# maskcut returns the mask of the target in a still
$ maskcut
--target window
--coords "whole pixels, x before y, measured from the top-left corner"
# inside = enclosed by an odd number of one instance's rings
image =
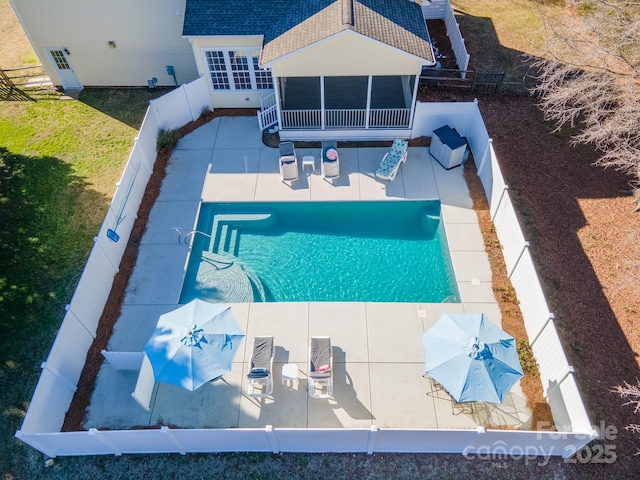
[[[57,68],[61,70],[66,70],[71,68],[62,50],[51,50],[50,53],[52,58],[55,63]]]
[[[273,89],[273,80],[270,71],[265,70],[261,70],[258,65],[259,57],[257,56],[253,56],[253,62],[257,88],[260,89]]]
[[[259,51],[247,51],[240,49],[233,49],[231,50],[206,50],[204,53],[213,89],[216,90],[260,90],[273,89],[273,81],[270,71],[262,70],[258,66],[259,55]]]
[[[233,75],[235,88],[238,90],[249,90],[252,88],[251,83],[251,78],[249,70],[249,66],[247,56],[242,52],[238,51],[234,52],[232,50],[229,54],[229,58]]]
[[[207,51],[206,54],[207,62],[213,87],[214,90],[230,90],[229,80],[226,72],[227,70],[226,64],[224,58],[224,52],[220,51]]]

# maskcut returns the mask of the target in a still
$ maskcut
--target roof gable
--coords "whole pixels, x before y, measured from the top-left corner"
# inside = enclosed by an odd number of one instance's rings
[[[267,63],[345,30],[350,30],[408,53],[433,62],[433,53],[431,49],[429,36],[420,6],[409,0],[263,0],[249,5],[246,1],[232,0],[187,0],[183,30],[184,36],[245,35],[264,35],[264,42],[261,63]]]

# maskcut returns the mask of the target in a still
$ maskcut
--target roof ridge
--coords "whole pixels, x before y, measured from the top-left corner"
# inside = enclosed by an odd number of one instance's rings
[[[342,27],[354,27],[354,11],[353,0],[341,0],[342,22]]]

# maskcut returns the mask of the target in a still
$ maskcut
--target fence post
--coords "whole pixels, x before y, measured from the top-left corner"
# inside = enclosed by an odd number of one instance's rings
[[[485,151],[483,155],[479,164],[476,163],[478,176],[481,176],[483,170],[488,157],[490,163],[490,147],[492,143],[492,139],[490,138],[489,137]]]
[[[151,155],[147,152],[146,152],[143,144],[138,144],[139,136],[134,137],[134,146],[130,155],[129,160],[131,159],[136,148],[139,148],[141,152],[141,156],[143,157],[144,161],[139,162],[140,165],[144,165],[149,173],[152,174],[153,172],[153,167],[155,163],[156,154],[152,156],[152,160],[150,163],[148,157]],[[115,185],[119,187],[119,182]],[[157,134],[156,136],[156,142],[157,140]]]
[[[273,430],[273,426],[272,425],[268,425],[265,427],[265,431],[272,451],[272,453],[276,454],[279,453],[279,450],[276,436]]]
[[[149,104],[152,111],[153,111],[157,121],[161,129],[164,129],[164,124],[158,108],[155,105],[155,104],[154,100],[150,100]]]
[[[367,454],[371,454],[374,452],[375,446],[375,439],[376,435],[379,430],[379,426],[372,425],[370,429],[370,434],[368,438],[367,447]]]
[[[71,310],[71,304],[67,304],[65,307],[65,311],[69,312],[78,322],[93,339],[97,338],[96,337],[96,334],[84,324],[84,322],[77,316],[73,310]]]
[[[478,445],[479,441],[478,440],[482,435],[486,434],[486,428],[483,426],[477,426],[475,430],[477,434],[477,437],[474,437],[473,441],[462,450],[462,454],[466,459],[469,454],[473,452],[477,452],[477,447],[474,445]],[[491,453],[490,451],[486,453]]]
[[[573,367],[574,366],[568,366],[566,371],[560,380],[558,380],[555,384],[548,388],[544,396],[547,401],[549,400],[549,393],[559,387],[569,375],[571,375],[576,372],[575,371]]]
[[[555,318],[554,313],[550,313],[547,319],[531,341],[530,340],[530,345],[533,346],[544,330],[548,324],[554,320]]]
[[[43,438],[36,435],[25,434],[22,430],[17,430],[14,437],[29,445],[35,448],[50,458],[56,458],[56,454],[55,451],[51,450],[49,446],[37,440],[37,438]]]
[[[57,370],[48,366],[48,362],[41,362],[41,369],[47,371],[53,375],[57,379],[61,381],[64,385],[66,387],[73,393],[75,393],[78,387],[75,385]]]
[[[469,131],[471,123],[475,123],[474,118],[476,114],[479,114],[478,99],[474,97],[473,104],[473,105],[471,109],[471,113],[468,115],[467,122],[463,134],[464,137],[468,136]]]
[[[525,240],[523,247],[520,252],[519,256],[517,258],[513,267],[509,273],[508,274],[508,278],[510,279],[518,265],[525,251],[525,250],[529,248],[529,242]]]
[[[174,436],[168,426],[162,426],[160,430],[162,434],[165,434],[169,439],[173,445],[177,448],[178,452],[182,455],[186,455],[186,450]]]
[[[102,245],[101,244],[98,237],[97,236],[93,238],[94,244],[98,246],[101,251],[107,259],[114,271],[114,275],[118,273],[119,271],[119,267],[115,265],[115,264],[109,256]]]
[[[100,431],[95,428],[90,428],[88,434],[97,438],[105,445],[113,450],[114,455],[118,456],[122,456],[122,451],[113,443],[102,435],[100,435]]]
[[[501,204],[506,192],[508,191],[509,187],[508,185],[504,185],[503,191],[502,191],[499,199],[497,203],[496,208],[492,216],[491,221],[494,222]]]
[[[186,106],[188,110],[190,115],[191,121],[195,120],[192,109],[191,108],[185,84],[184,84],[180,87],[183,93],[185,100]]]

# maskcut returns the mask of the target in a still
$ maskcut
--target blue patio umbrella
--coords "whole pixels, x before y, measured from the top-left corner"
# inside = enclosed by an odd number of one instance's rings
[[[523,375],[516,349],[514,338],[495,325],[483,314],[466,314],[444,313],[433,327],[424,332],[422,338],[425,351],[426,373],[442,385],[457,402],[482,401],[501,403],[512,387]]]
[[[170,312],[161,315],[154,331],[144,348],[144,350],[152,365],[156,381],[175,384],[193,392],[205,383],[230,371],[235,356],[245,335],[238,325],[229,306],[211,303],[196,299]]]

